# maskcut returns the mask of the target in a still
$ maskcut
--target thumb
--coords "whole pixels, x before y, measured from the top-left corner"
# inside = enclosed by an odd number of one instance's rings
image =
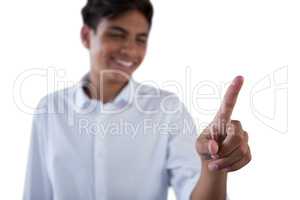
[[[217,154],[219,149],[218,143],[214,140],[210,139],[208,142],[208,148],[209,152],[212,156]]]

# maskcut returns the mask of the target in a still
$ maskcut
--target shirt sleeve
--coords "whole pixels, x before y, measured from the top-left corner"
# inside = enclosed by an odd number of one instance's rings
[[[23,200],[52,200],[52,196],[51,185],[49,179],[47,168],[45,155],[46,137],[46,118],[45,120],[46,113],[38,113],[37,110],[42,107],[41,102],[37,108],[36,112],[33,116],[31,137],[26,174],[23,197]]]
[[[179,104],[180,108],[178,112],[172,115],[169,126],[168,154],[167,161],[167,169],[169,176],[169,185],[174,189],[176,196],[178,200],[189,200],[192,192],[200,176],[201,168],[201,161],[196,151],[195,145],[198,136],[195,124],[191,116],[185,107],[182,103]]]

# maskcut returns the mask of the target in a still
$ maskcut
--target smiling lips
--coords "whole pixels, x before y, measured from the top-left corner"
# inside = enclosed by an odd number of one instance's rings
[[[114,60],[116,63],[117,64],[122,67],[127,68],[128,68],[128,69],[133,67],[134,66],[134,62],[126,61],[119,59],[114,59]]]

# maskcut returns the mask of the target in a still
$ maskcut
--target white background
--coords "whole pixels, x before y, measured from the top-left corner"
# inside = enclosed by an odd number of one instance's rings
[[[175,91],[186,104],[196,121],[200,132],[204,123],[208,123],[220,102],[220,96],[224,91],[224,84],[229,82],[234,76],[240,74],[245,76],[245,83],[232,118],[241,120],[245,129],[249,132],[253,158],[252,162],[242,170],[229,174],[228,193],[232,200],[270,199],[274,200],[291,199],[300,199],[299,190],[299,131],[298,127],[299,93],[300,43],[300,6],[296,0],[254,0],[250,1],[234,0],[225,1],[217,0],[212,1],[180,0],[153,0],[156,12],[146,60],[136,73],[135,78],[139,81],[152,80],[164,89]],[[74,83],[79,80],[89,67],[87,52],[80,43],[79,34],[81,23],[80,9],[86,1],[57,0],[45,1],[41,0],[13,1],[0,1],[0,19],[1,31],[0,35],[1,101],[0,164],[0,199],[7,200],[21,199],[27,158],[32,116],[25,113],[31,111],[42,96],[65,85],[56,86],[48,85],[45,77],[37,76],[27,79],[22,83],[20,79],[26,70],[33,73],[32,69],[49,70],[59,71],[61,78],[57,81]],[[174,87],[168,86],[166,81],[177,81],[183,88],[183,92],[176,91]],[[24,104],[18,103],[18,93],[14,93],[14,83],[18,88],[21,84],[21,94]],[[200,107],[196,108],[191,102],[198,94]],[[194,88],[199,89],[197,93],[191,94]],[[176,199],[172,193],[169,199]],[[188,81],[191,86],[186,86]]]

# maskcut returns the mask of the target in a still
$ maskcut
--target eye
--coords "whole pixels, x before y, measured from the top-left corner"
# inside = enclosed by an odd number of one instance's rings
[[[109,36],[113,38],[125,38],[126,36],[122,33],[115,32],[111,32],[110,34],[109,32]]]
[[[112,38],[118,39],[122,39],[126,38],[126,37],[125,33],[117,30],[112,30],[108,32],[108,36]]]
[[[147,43],[147,37],[146,37],[142,36],[144,37],[139,37],[137,38],[137,42],[144,45]]]

